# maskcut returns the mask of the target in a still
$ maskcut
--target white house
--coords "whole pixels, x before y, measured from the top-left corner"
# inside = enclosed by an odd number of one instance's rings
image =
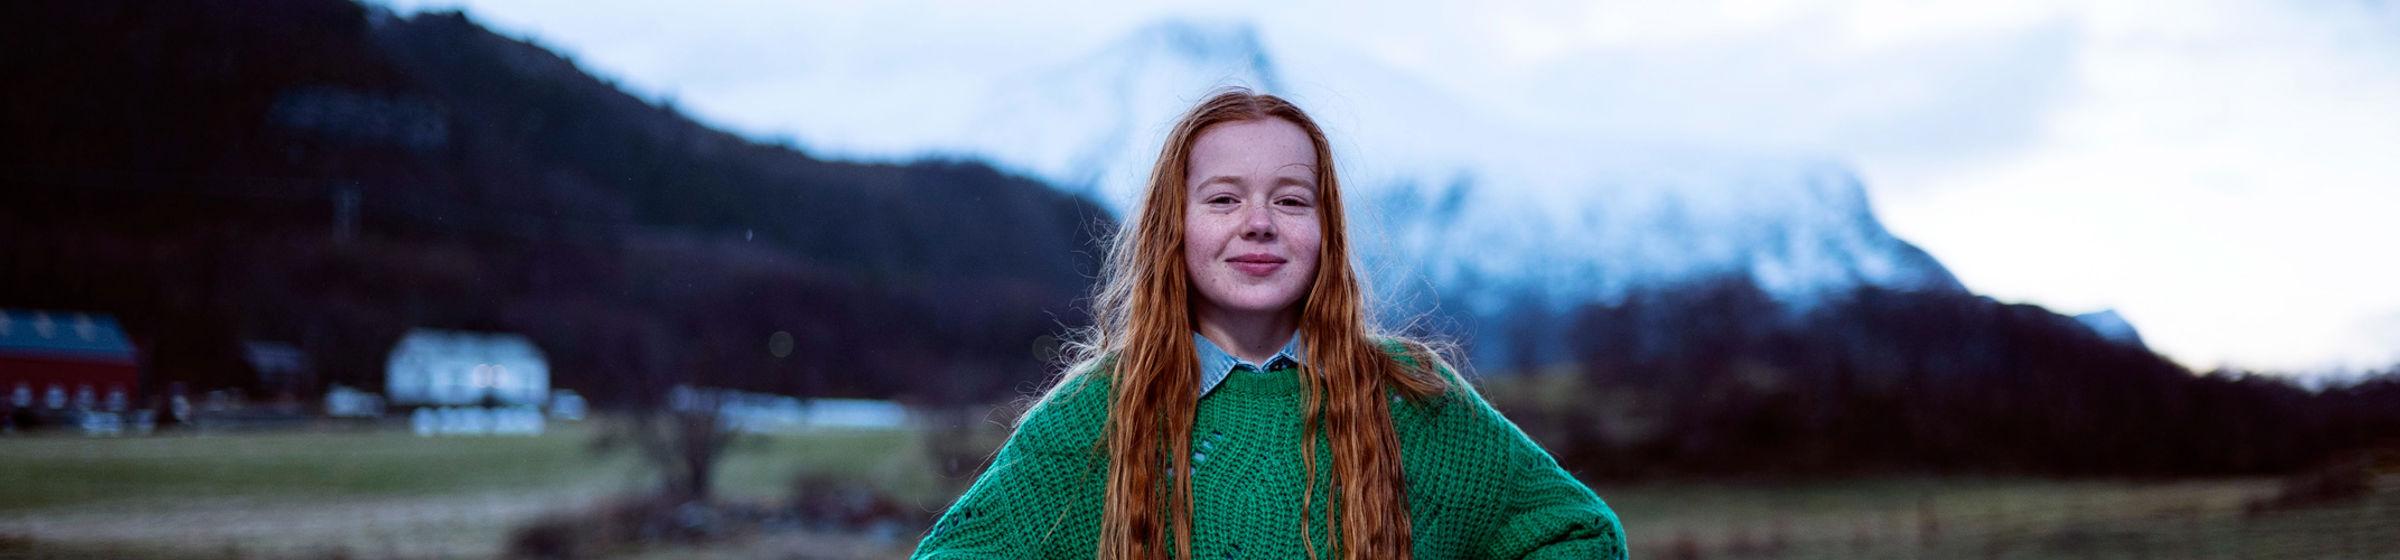
[[[544,356],[528,338],[513,334],[416,329],[409,332],[395,345],[387,364],[387,403],[397,406],[464,406],[490,404],[540,406],[549,395],[549,373]]]
[[[395,407],[420,409],[411,416],[420,434],[540,433],[540,409],[550,397],[549,372],[544,356],[528,338],[513,334],[416,329],[409,332],[395,345],[387,364],[386,402]]]

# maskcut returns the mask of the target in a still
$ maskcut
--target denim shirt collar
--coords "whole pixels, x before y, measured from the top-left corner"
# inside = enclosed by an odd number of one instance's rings
[[[1254,372],[1263,372],[1288,367],[1295,367],[1303,361],[1299,335],[1296,331],[1291,340],[1263,364],[1250,363],[1229,353],[1205,337],[1195,332],[1193,336],[1201,377],[1199,385],[1200,396],[1204,397],[1224,381],[1235,371],[1246,368]]]

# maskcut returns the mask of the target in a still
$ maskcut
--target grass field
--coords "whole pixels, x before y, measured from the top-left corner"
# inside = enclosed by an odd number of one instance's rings
[[[655,487],[656,481],[630,453],[596,454],[590,449],[596,427],[588,424],[553,424],[551,431],[538,437],[420,438],[401,430],[342,430],[108,438],[49,436],[0,438],[0,556],[44,556],[190,558],[311,557],[489,557],[497,553],[511,527],[545,513],[582,508],[620,494]],[[770,500],[785,497],[790,479],[800,472],[820,472],[887,488],[897,496],[935,508],[944,500],[911,432],[884,431],[761,437],[744,440],[719,470],[720,495],[733,500]]]
[[[2276,495],[2279,480],[2265,479],[2170,481],[2069,481],[2030,479],[1887,478],[1867,480],[1769,484],[1678,483],[1620,488],[1597,487],[1625,521],[1638,558],[2400,558],[2400,488],[2386,487],[2361,499],[2298,508],[2249,512],[2248,504]]]
[[[654,484],[629,455],[593,456],[593,426],[555,423],[550,433],[530,438],[419,438],[400,431],[335,431],[191,435],[106,439],[54,436],[0,438],[0,558],[419,558],[490,557],[497,553],[511,528],[538,515],[575,508]],[[2153,482],[1932,478],[1882,478],[1866,480],[1742,484],[1694,482],[1595,487],[1624,518],[1638,558],[2400,558],[2400,490],[2387,483],[2366,498],[2299,509],[2246,514],[2244,504],[2274,494],[2275,480],[2254,479]],[[947,500],[915,434],[908,432],[831,432],[752,439],[729,457],[720,474],[722,494],[736,500],[780,499],[795,473],[813,471],[878,486],[930,512]],[[646,558],[802,558],[895,556],[906,553],[914,533],[883,539],[838,535],[782,534],[697,548],[661,548],[635,553]]]

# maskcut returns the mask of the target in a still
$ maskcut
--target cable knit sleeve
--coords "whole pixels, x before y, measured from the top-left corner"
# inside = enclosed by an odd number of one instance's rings
[[[1624,533],[1616,514],[1593,491],[1562,468],[1549,453],[1469,389],[1467,403],[1497,426],[1498,438],[1503,440],[1506,451],[1496,469],[1506,483],[1508,497],[1503,500],[1503,520],[1497,534],[1489,539],[1490,558],[1559,559],[1622,559],[1628,556]]]
[[[1105,473],[1096,446],[1106,416],[1105,384],[1085,377],[1027,413],[989,466],[931,527],[911,558],[928,559],[985,559],[1078,556],[1093,554],[1088,540],[1061,537],[1089,532],[1085,528],[1099,524]]]
[[[1468,541],[1481,544],[1481,557],[1513,559],[1624,559],[1628,554],[1624,533],[1616,514],[1595,493],[1560,466],[1553,457],[1490,404],[1465,379],[1437,360],[1436,369],[1453,388],[1425,413],[1449,441],[1441,445],[1465,455],[1484,458],[1455,468],[1466,469],[1458,474],[1479,480],[1469,484],[1496,494],[1488,504],[1492,518],[1472,521],[1479,534]],[[1385,348],[1400,362],[1412,367],[1431,352],[1388,341]]]
[[[1557,465],[1549,455],[1519,432],[1509,469],[1514,471],[1512,495],[1501,530],[1491,542],[1493,558],[1559,559],[1624,559],[1628,555],[1622,527],[1616,515],[1596,494]]]

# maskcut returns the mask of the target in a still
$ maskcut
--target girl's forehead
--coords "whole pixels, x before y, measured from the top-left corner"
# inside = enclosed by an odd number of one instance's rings
[[[1244,180],[1285,176],[1313,178],[1318,166],[1317,155],[1313,142],[1299,126],[1284,120],[1271,118],[1221,123],[1203,129],[1195,140],[1188,160],[1188,173],[1194,186],[1224,178]]]

